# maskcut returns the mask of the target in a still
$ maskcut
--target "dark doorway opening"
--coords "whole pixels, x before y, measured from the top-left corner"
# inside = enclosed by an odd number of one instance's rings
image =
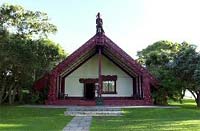
[[[85,91],[84,95],[86,99],[90,100],[94,99],[95,95],[95,83],[86,83],[85,86],[84,93]]]

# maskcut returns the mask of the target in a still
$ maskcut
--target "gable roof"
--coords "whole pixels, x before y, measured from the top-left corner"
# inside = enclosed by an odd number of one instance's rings
[[[131,76],[134,77],[136,77],[140,75],[144,75],[145,74],[149,78],[152,85],[156,85],[157,84],[157,80],[143,67],[138,63],[130,56],[118,46],[110,39],[105,35],[101,35],[97,34],[91,38],[84,44],[70,55],[63,61],[56,66],[51,72],[50,74],[54,73],[55,72],[61,76],[62,77],[66,76],[68,75],[93,56],[97,53],[97,47],[99,46],[103,47],[103,52],[102,50],[103,55],[104,55],[117,65]]]

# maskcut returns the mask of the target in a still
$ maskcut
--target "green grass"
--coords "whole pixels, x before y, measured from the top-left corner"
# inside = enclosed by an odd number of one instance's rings
[[[186,108],[190,109],[188,108],[193,109],[197,109],[196,103],[195,103],[194,99],[185,99],[181,102],[183,103],[177,102],[175,102],[171,100],[168,101],[169,105],[174,106],[180,106],[182,108]]]
[[[194,130],[195,131],[200,131],[200,110],[196,108],[196,106],[193,100],[184,100],[182,105],[178,103],[170,101],[170,105],[177,105],[181,107],[182,108],[172,109],[124,109],[124,116],[120,117],[94,117],[92,123],[91,130],[94,131],[110,130],[123,131],[132,130],[147,131],[151,130],[153,131],[168,130],[166,131],[173,130],[177,130],[181,131],[185,130],[190,131]]]
[[[100,131],[105,130],[107,131],[112,130],[121,131],[134,130],[145,131],[153,130],[151,131],[170,130],[177,130],[181,131],[183,130],[192,131],[192,130],[196,131],[200,130],[200,109],[197,109],[194,100],[184,100],[182,104],[170,101],[170,105],[176,106],[180,106],[182,108],[172,109],[123,109],[125,115],[121,117],[93,117],[92,125],[90,129],[93,131]],[[52,109],[36,108],[32,108],[13,106],[0,106],[0,131],[57,131],[62,130],[67,123],[73,118],[69,116],[64,116],[63,112],[67,109]]]
[[[0,131],[2,130],[3,131],[55,131],[62,130],[67,123],[73,118],[69,116],[64,116],[64,111],[67,109],[54,109],[34,108],[29,108],[13,106],[1,106],[0,109]]]

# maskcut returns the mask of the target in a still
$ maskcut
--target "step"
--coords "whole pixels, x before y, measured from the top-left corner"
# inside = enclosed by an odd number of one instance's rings
[[[65,115],[78,116],[121,116],[122,114],[121,108],[109,107],[100,107],[97,106],[93,107],[70,107],[67,109],[68,110],[64,112]]]
[[[120,111],[65,111],[64,113],[65,115],[76,116],[121,116],[122,114],[122,112]]]
[[[71,111],[121,111],[121,109],[120,108],[108,107],[71,107],[66,110]]]

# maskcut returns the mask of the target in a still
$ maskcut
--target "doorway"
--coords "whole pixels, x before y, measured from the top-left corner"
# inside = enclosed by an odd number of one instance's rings
[[[84,94],[85,98],[89,100],[90,100],[94,99],[95,95],[95,83],[85,83]]]

